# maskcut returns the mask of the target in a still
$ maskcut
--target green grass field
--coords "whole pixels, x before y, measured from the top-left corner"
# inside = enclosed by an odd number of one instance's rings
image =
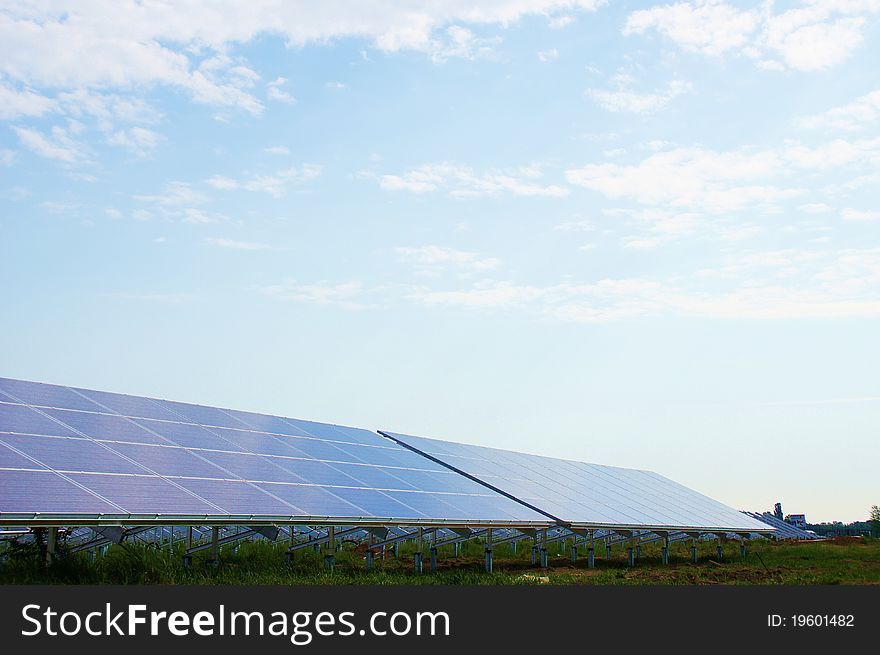
[[[114,546],[91,562],[84,553],[62,556],[47,570],[40,566],[33,552],[10,553],[0,569],[0,583],[11,584],[337,584],[401,585],[406,584],[602,584],[625,585],[674,584],[880,584],[880,539],[843,538],[820,542],[776,542],[760,539],[749,544],[746,559],[740,559],[738,543],[726,543],[724,560],[718,562],[714,542],[699,543],[699,564],[691,564],[688,544],[672,544],[669,565],[661,565],[659,544],[644,545],[641,559],[633,569],[626,565],[626,551],[620,546],[615,547],[610,561],[604,560],[604,548],[597,548],[596,568],[588,569],[584,549],[574,565],[559,544],[549,545],[550,566],[546,570],[530,565],[530,543],[521,544],[517,554],[507,544],[495,548],[493,575],[483,571],[483,544],[476,540],[462,544],[461,554],[454,558],[451,547],[440,548],[437,572],[429,572],[426,552],[424,574],[414,574],[412,563],[413,544],[402,545],[397,559],[389,552],[384,561],[376,556],[373,572],[365,571],[363,553],[347,543],[337,555],[337,564],[333,573],[322,568],[322,556],[308,548],[297,552],[293,564],[284,562],[286,544],[262,542],[242,543],[236,552],[230,547],[222,548],[219,566],[214,567],[198,554],[189,568],[183,567],[180,547],[172,551],[145,545]]]

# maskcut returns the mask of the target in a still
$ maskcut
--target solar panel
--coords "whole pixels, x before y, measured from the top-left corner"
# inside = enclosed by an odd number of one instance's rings
[[[768,526],[723,504],[653,472],[592,464],[479,446],[455,443],[382,431],[390,439],[441,462],[449,468],[472,477],[488,487],[521,501],[575,528],[666,529],[685,530],[766,531]]]
[[[100,514],[102,520],[135,523],[168,520],[211,522],[246,518],[266,521],[410,523],[501,523],[528,526],[549,524],[548,517],[499,494],[373,432],[357,428],[112,393],[0,378],[0,525],[36,519],[47,513],[60,523]]]

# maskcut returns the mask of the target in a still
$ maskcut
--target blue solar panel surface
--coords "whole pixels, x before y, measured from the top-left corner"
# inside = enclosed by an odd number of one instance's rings
[[[682,529],[766,530],[767,526],[752,518],[719,502],[653,472],[577,462],[492,448],[457,443],[382,431],[387,436],[526,503],[574,526],[609,526],[638,529],[668,527]]]
[[[0,518],[23,514],[128,515],[206,517],[242,516],[287,519],[359,519],[394,522],[450,522],[547,523],[547,517],[367,430],[266,415],[112,393],[0,378]]]

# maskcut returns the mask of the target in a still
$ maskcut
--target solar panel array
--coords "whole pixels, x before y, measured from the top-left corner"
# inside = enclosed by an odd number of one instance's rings
[[[157,522],[271,522],[499,525],[533,527],[562,523],[577,528],[689,529],[767,532],[768,525],[652,472],[584,463],[404,435],[156,399],[0,378],[0,525],[32,520]]]
[[[395,523],[462,523],[547,524],[547,517],[367,430],[280,417],[140,397],[0,378],[0,524],[28,515],[127,517],[184,517],[230,519],[369,521]]]
[[[777,538],[782,539],[789,539],[812,540],[821,538],[817,534],[804,530],[779,519],[770,512],[765,512],[761,513],[748,511],[744,513],[757,520],[762,522],[775,529]]]
[[[603,526],[639,529],[654,528],[767,531],[768,526],[723,504],[653,472],[592,464],[485,447],[455,443],[382,431],[386,436],[475,479],[498,491],[518,499],[574,527],[592,527]]]

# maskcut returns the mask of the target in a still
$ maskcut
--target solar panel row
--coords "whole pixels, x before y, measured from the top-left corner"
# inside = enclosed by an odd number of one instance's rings
[[[591,527],[606,526],[644,528],[693,528],[754,530],[767,527],[740,512],[653,472],[572,461],[493,448],[456,443],[383,431],[391,439],[467,475],[477,478],[500,492],[517,498],[575,527]]]
[[[5,379],[0,379],[0,498],[0,514],[174,515],[179,516],[256,516],[303,520],[324,519],[406,522],[452,522],[547,523],[544,516],[366,430],[187,404]]]
[[[127,517],[129,522],[146,520],[249,520],[413,524],[499,524],[537,527],[558,521],[575,527],[692,528],[761,531],[768,526],[652,472],[595,465],[423,438],[177,402],[0,378],[0,524],[37,515]]]

